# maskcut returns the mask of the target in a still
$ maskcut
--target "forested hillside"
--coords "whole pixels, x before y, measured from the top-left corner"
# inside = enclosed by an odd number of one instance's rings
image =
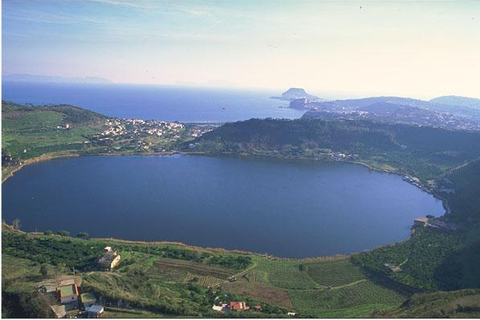
[[[394,168],[401,172],[414,175],[424,180],[435,179],[448,169],[480,157],[480,133],[472,133],[464,131],[451,131],[437,128],[382,124],[366,121],[350,121],[346,120],[334,121],[308,120],[261,120],[254,119],[242,122],[229,123],[197,139],[196,150],[212,153],[231,153],[249,155],[264,155],[311,159],[335,159],[335,152],[344,153],[347,159],[364,162],[375,167]]]

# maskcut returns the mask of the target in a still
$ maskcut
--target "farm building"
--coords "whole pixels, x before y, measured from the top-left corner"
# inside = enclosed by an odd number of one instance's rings
[[[220,306],[215,305],[211,308],[216,311],[223,312],[229,311],[228,305],[227,304],[223,304]]]
[[[102,315],[104,311],[104,307],[100,305],[93,305],[86,309],[86,310],[88,318],[98,318]]]
[[[100,258],[98,262],[99,266],[103,269],[111,270],[117,266],[119,264],[120,260],[120,255],[115,251],[113,251],[111,247],[107,247],[106,246],[104,255]]]
[[[57,296],[61,303],[64,304],[78,302],[78,298],[79,294],[77,285],[74,283],[75,284],[71,284],[58,287],[56,291],[57,291]]]
[[[89,292],[88,293],[84,293],[80,295],[81,304],[82,303],[84,308],[86,309],[90,307],[96,303],[96,299],[93,293]]]
[[[245,302],[230,302],[229,309],[230,307],[230,310],[242,311],[247,310],[249,309]]]

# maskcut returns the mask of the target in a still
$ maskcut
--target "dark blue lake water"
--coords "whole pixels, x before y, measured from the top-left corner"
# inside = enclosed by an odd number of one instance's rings
[[[304,112],[287,108],[288,103],[270,98],[270,96],[278,96],[281,92],[235,90],[227,89],[212,89],[184,87],[144,85],[106,84],[79,84],[7,82],[3,82],[2,99],[18,103],[47,104],[71,104],[98,112],[106,115],[127,118],[137,118],[187,122],[222,122],[244,120],[252,118],[286,118],[291,119],[301,117]]]
[[[444,212],[441,202],[395,175],[373,172],[362,166],[337,163],[311,163],[176,155],[170,156],[88,157],[44,162],[25,167],[3,184],[2,201],[3,218],[10,223],[15,218],[20,219],[24,230],[68,230],[73,234],[84,231],[96,236],[140,240],[163,240],[178,241],[193,245],[246,250],[286,257],[311,257],[355,252],[401,241],[407,238],[414,218],[429,214],[440,215]]]

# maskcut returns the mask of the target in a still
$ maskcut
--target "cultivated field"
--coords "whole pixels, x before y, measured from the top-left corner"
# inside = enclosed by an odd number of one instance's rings
[[[321,285],[326,286],[340,286],[344,285],[364,279],[365,279],[365,276],[361,269],[350,262],[348,258],[344,260],[342,260],[324,263],[314,264],[305,264],[305,267],[308,274],[314,281]]]
[[[282,288],[291,289],[314,289],[319,287],[305,271],[300,271],[301,261],[296,261],[270,260],[262,259],[258,261],[258,270],[261,271],[266,272],[266,283]]]
[[[405,297],[394,291],[375,284],[367,279],[352,285],[328,290],[289,290],[288,294],[295,308],[306,314],[315,315],[320,315],[324,312],[338,311],[342,310],[352,312],[354,313],[347,316],[365,316],[372,313],[375,310],[381,310],[399,306],[405,299]],[[362,307],[361,310],[357,310],[358,307]]]
[[[203,276],[226,280],[229,277],[236,273],[235,270],[202,264],[191,261],[163,258],[155,262],[156,267],[162,270],[166,270],[185,271],[195,276]]]
[[[292,309],[293,307],[292,302],[291,302],[286,289],[276,287],[260,283],[233,282],[235,283],[227,283],[222,286],[225,291],[233,293],[238,295],[255,299],[266,302],[273,305],[285,308]]]

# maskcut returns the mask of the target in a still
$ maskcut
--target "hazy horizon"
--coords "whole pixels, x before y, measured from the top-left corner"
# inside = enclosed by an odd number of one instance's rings
[[[480,72],[480,15],[480,2],[464,1],[448,2],[280,1],[205,1],[201,2],[177,1],[90,0],[86,1],[15,1],[7,0],[2,2],[3,30],[3,47],[2,74],[32,74],[65,77],[97,77],[109,79],[117,83],[164,85],[177,85],[284,90],[290,87],[301,87],[313,94],[327,94],[333,97],[399,96],[427,99],[445,95],[480,97],[480,90],[475,80]]]

